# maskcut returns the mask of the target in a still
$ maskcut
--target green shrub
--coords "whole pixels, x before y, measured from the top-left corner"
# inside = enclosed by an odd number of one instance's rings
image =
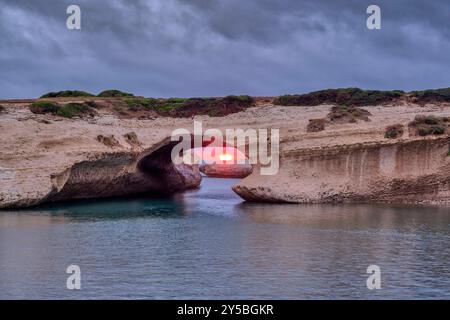
[[[405,92],[396,90],[392,91],[364,90],[357,88],[342,88],[340,89],[330,89],[318,91],[300,95],[286,95],[278,97],[274,100],[274,105],[291,106],[314,106],[322,104],[343,104],[351,106],[361,106],[376,105],[389,102],[401,97]]]
[[[325,119],[310,119],[308,124],[307,127],[307,131],[308,133],[313,132],[319,132],[325,130],[325,126],[327,122],[327,120]]]
[[[418,91],[414,91],[410,92],[410,96],[412,97],[414,101],[420,104],[430,103],[437,102],[450,102],[450,88],[443,88],[441,89],[435,89]]]
[[[399,137],[403,136],[404,132],[404,126],[401,124],[396,124],[394,125],[388,126],[385,131],[385,138],[391,139],[395,139]]]
[[[40,97],[43,98],[49,98],[68,97],[93,97],[94,95],[83,91],[73,90],[65,90],[67,91],[51,92],[50,92]]]
[[[120,91],[120,90],[113,89],[111,90],[106,90],[97,95],[99,96],[97,97],[131,97],[135,96],[133,94]]]
[[[284,95],[276,97],[273,102],[274,105],[285,106],[289,106],[302,105],[302,102],[298,100],[300,100],[300,95]]]
[[[377,105],[389,102],[401,97],[405,92],[396,90],[392,91],[388,91],[366,90],[359,90],[354,93],[348,102],[348,104],[353,105],[365,106],[372,105]]]
[[[135,111],[143,109],[155,107],[159,102],[158,99],[149,98],[145,98],[133,97],[131,98],[127,98],[124,100],[129,109]]]
[[[431,126],[419,126],[417,129],[418,135],[422,136],[435,135],[441,135],[445,133],[445,129],[443,126],[439,125],[433,125]]]
[[[189,98],[169,98],[164,100],[166,101],[164,102],[169,103],[183,103],[189,100]]]
[[[408,124],[408,126],[411,130],[413,135],[425,136],[432,135],[441,135],[445,133],[448,126],[449,119],[446,117],[440,117],[432,115],[416,115],[415,119]]]
[[[184,102],[182,103],[170,103],[165,101],[155,105],[153,108],[158,112],[162,113],[181,108],[184,106]]]
[[[413,101],[422,104],[429,103],[450,102],[450,88],[435,89],[409,92],[408,94],[400,90],[385,91],[375,90],[363,90],[359,88],[342,88],[338,89],[329,89],[312,92],[306,94],[288,95],[279,96],[274,101],[274,105],[291,106],[314,106],[322,104],[344,104],[352,106],[362,106],[377,105],[392,102],[396,100],[407,96],[411,97]]]
[[[248,96],[229,96],[222,98],[171,98],[163,99],[132,97],[123,99],[126,109],[130,111],[139,111],[152,110],[163,116],[178,117],[190,117],[196,115],[223,116],[232,113],[239,112],[252,105],[254,100]]]
[[[154,110],[161,114],[165,114],[169,113],[173,110],[180,108],[182,108],[184,105],[192,99],[184,98],[170,98],[168,99],[161,99],[156,102],[153,106]]]
[[[247,95],[241,95],[237,96],[233,95],[231,95],[223,98],[224,101],[230,103],[236,102],[241,103],[249,103],[249,104],[253,102],[253,98]]]
[[[67,118],[71,118],[85,114],[90,111],[90,107],[86,104],[82,103],[70,103],[62,106],[56,113],[56,115]]]
[[[432,116],[428,116],[424,118],[423,122],[426,124],[431,125],[435,125],[439,124],[442,120],[435,116],[431,115]]]
[[[84,115],[88,113],[92,110],[89,104],[85,103],[70,103],[63,105],[58,104],[53,102],[42,101],[38,101],[30,104],[30,111],[36,114],[50,114],[59,116],[67,118],[72,118],[76,116],[80,116]]]
[[[371,113],[363,109],[357,107],[342,105],[340,106],[336,106],[331,108],[331,112],[327,115],[328,119],[332,122],[347,123],[353,123],[359,120],[370,121],[369,117]]]
[[[444,126],[440,125],[432,125],[430,129],[431,130],[431,134],[436,135],[441,135],[445,133],[446,128]]]
[[[56,114],[60,107],[60,105],[56,103],[52,102],[42,101],[36,101],[31,104],[29,108],[32,113],[37,114],[45,114],[47,113]]]

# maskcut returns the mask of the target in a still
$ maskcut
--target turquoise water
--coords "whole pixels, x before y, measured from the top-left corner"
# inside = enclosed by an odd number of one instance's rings
[[[142,299],[331,299],[355,298],[359,299],[450,298],[450,209],[413,206],[351,205],[279,205],[243,203],[229,188],[237,180],[205,178],[201,189],[163,199],[137,198],[58,204],[25,211],[0,211],[0,298],[50,299],[54,298],[73,299],[87,298]],[[66,285],[66,267],[73,263],[81,268],[81,290],[67,290]],[[367,267],[374,264],[381,268],[381,290],[369,290],[366,285]]]

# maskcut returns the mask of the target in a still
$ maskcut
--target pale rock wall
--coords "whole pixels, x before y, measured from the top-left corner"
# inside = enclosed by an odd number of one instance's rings
[[[335,147],[290,151],[283,154],[279,173],[274,176],[262,176],[253,174],[232,188],[243,198],[250,201],[286,202],[312,203],[333,202],[421,202],[446,200],[449,196],[450,184],[450,158],[449,154],[450,137],[410,140],[392,143],[374,143],[358,144]]]

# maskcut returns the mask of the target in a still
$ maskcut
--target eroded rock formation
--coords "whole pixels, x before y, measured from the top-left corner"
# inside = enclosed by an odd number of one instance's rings
[[[35,176],[30,176],[34,173],[17,171],[10,174],[9,179],[12,183],[9,190],[3,190],[0,200],[0,207],[24,207],[36,205],[45,202],[51,202],[65,200],[99,198],[140,194],[171,193],[197,187],[201,184],[201,176],[197,167],[182,164],[174,165],[171,161],[167,161],[168,155],[164,153],[168,151],[170,156],[170,150],[166,145],[157,149],[143,150],[139,152],[133,151],[100,154],[81,161],[69,161],[70,167],[60,171],[56,165],[53,171],[47,167],[45,176],[40,172]],[[13,180],[23,175],[25,179],[30,174],[28,183],[20,184],[21,180]],[[7,180],[8,171],[4,170],[0,178]],[[40,185],[30,185],[40,180]],[[170,146],[170,141],[166,141]],[[22,190],[17,188],[22,186]]]
[[[450,137],[439,137],[437,138],[401,141],[394,143],[385,142],[381,143],[367,143],[311,149],[294,150],[285,152],[282,157],[283,163],[276,177],[268,177],[265,184],[261,185],[258,178],[251,177],[234,187],[234,191],[246,200],[255,201],[280,202],[316,203],[333,202],[423,202],[446,201],[450,199],[450,158],[449,153]]]
[[[262,176],[257,165],[252,173],[232,189],[243,198],[250,201],[315,203],[326,202],[450,202],[450,165],[448,132],[433,131],[431,135],[419,136],[407,130],[401,135],[386,138],[386,127],[399,124],[405,128],[419,115],[450,116],[450,105],[422,105],[412,104],[369,106],[363,108],[370,111],[370,121],[360,121],[353,123],[328,123],[322,130],[307,130],[310,119],[325,119],[334,105],[322,105],[306,107],[275,106],[266,101],[258,106],[222,117],[195,116],[195,120],[202,121],[204,129],[211,128],[225,129],[230,128],[276,128],[280,130],[280,170],[275,176]],[[117,196],[141,193],[152,194],[162,192],[170,193],[197,187],[202,180],[196,166],[173,165],[169,158],[173,145],[169,138],[174,129],[183,128],[192,129],[192,118],[121,118],[107,108],[100,108],[95,116],[81,119],[67,119],[49,114],[33,114],[29,109],[30,101],[2,102],[3,110],[0,116],[0,208],[30,206],[50,201]]]
[[[201,176],[196,166],[171,164],[170,157],[173,143],[170,139],[171,130],[152,127],[137,128],[137,133],[130,130],[128,121],[121,122],[106,115],[88,121],[53,118],[52,121],[42,122],[43,115],[32,115],[19,107],[14,107],[0,120],[1,140],[0,167],[0,208],[33,206],[41,203],[65,200],[98,198],[142,194],[148,195],[181,191],[200,186]]]
[[[53,189],[43,201],[47,202],[75,199],[84,199],[131,195],[136,194],[169,193],[197,187],[201,184],[201,175],[196,167],[185,165],[175,165],[166,160],[165,147],[161,147],[162,150],[146,151],[139,153],[130,152],[108,155],[100,159],[80,162],[75,164],[70,168],[61,173],[52,175]]]

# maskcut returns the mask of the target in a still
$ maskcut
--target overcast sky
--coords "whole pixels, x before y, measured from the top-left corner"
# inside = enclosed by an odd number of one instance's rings
[[[450,2],[446,0],[326,0],[87,0],[0,0],[0,98],[22,98],[39,96],[45,92],[69,89],[84,90],[95,93],[105,89],[115,88],[146,96],[162,97],[173,96],[216,96],[232,94],[273,95],[304,92],[328,88],[355,86],[374,89],[402,89],[407,90],[442,87],[450,87]],[[71,4],[78,4],[82,9],[81,30],[67,30],[66,25],[66,7]],[[382,29],[373,31],[366,29],[367,7],[371,4],[378,4],[382,11]]]

